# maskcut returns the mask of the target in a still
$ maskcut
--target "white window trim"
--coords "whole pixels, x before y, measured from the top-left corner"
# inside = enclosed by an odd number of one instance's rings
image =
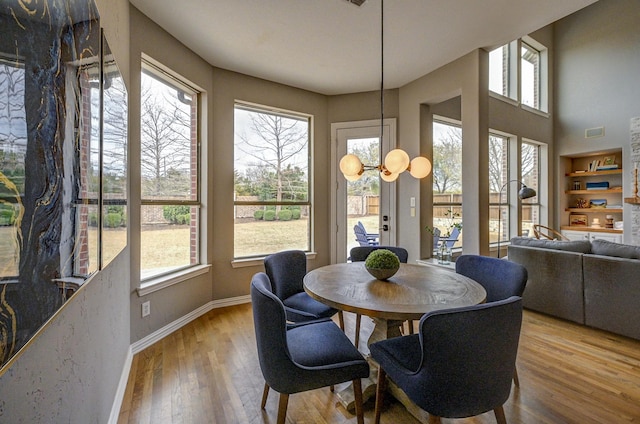
[[[138,296],[142,297],[171,286],[210,272],[211,264],[205,264],[203,265],[198,265],[187,268],[174,273],[146,280],[140,284],[140,287],[136,289]]]

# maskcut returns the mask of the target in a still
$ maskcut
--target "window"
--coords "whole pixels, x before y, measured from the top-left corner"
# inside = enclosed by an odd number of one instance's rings
[[[489,54],[489,70],[490,76],[489,85],[489,89],[494,92],[509,98],[509,44],[493,49]]]
[[[141,279],[146,280],[199,264],[199,226],[200,204],[199,149],[197,123],[199,93],[189,85],[166,71],[145,61],[142,66],[141,87]]]
[[[433,228],[440,228],[441,238],[449,235],[453,229],[454,225],[462,223],[462,130],[460,124],[434,119],[433,127]],[[453,248],[462,248],[462,239],[460,235]]]
[[[542,146],[536,143],[523,141],[521,148],[521,176],[520,180],[526,185],[536,191],[537,195],[531,198],[522,200],[521,219],[522,233],[533,236],[533,225],[541,223],[541,190],[541,170]]]
[[[509,239],[508,222],[509,224],[509,210],[507,196],[507,188],[501,190],[507,181],[509,181],[508,170],[508,152],[509,138],[505,136],[493,133],[489,133],[489,166],[490,220],[490,230],[489,232],[490,244],[497,243],[499,232],[501,242]]]
[[[513,100],[521,105],[534,109],[546,112],[547,108],[547,74],[548,70],[547,49],[541,44],[529,37],[524,37],[523,39],[514,41],[499,47],[489,52],[489,91]],[[520,50],[518,54],[518,45]]]
[[[22,201],[25,191],[25,159],[27,148],[27,126],[25,100],[25,73],[24,66],[17,61],[5,61],[0,59],[0,93],[4,93],[0,99],[0,251],[0,280],[17,278],[19,272],[18,268],[20,259],[19,230],[19,220],[23,210]]]
[[[540,52],[526,43],[522,42],[521,47],[521,103],[535,109],[540,109]]]
[[[516,137],[491,132],[489,140],[489,165],[490,219],[489,223],[490,243],[494,244],[498,242],[498,232],[500,243],[506,242],[515,235],[518,228],[521,236],[533,236],[533,225],[541,222],[541,172],[544,145],[529,141],[521,141],[520,146],[520,158],[510,153],[516,151],[518,144]],[[537,195],[531,198],[519,200],[517,194],[522,187],[519,181],[536,191]],[[518,166],[522,172],[517,173]]]
[[[287,249],[311,250],[311,201],[310,169],[311,157],[310,134],[311,117],[243,104],[237,104],[235,108],[234,214],[234,258],[257,257]]]

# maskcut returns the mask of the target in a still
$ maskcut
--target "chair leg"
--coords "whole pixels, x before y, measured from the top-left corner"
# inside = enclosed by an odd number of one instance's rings
[[[386,373],[381,366],[378,369],[378,379],[376,391],[375,412],[374,424],[379,424],[380,420],[381,410],[383,405],[385,390],[386,392]]]
[[[357,349],[359,345],[360,334],[361,318],[361,314],[356,314],[355,333],[355,342],[354,344]]]
[[[513,379],[515,386],[519,388],[520,387],[519,382],[518,374],[517,372],[517,368],[514,368],[514,372]]]
[[[289,395],[284,393],[280,393],[279,400],[279,404],[277,420],[277,424],[285,424],[286,414],[288,403],[288,401]]]
[[[265,382],[262,399],[261,404],[261,409],[265,409],[266,404],[270,388],[266,382]]]
[[[344,320],[344,318],[343,311],[339,310],[338,312],[339,326],[343,332],[345,331]]]
[[[355,402],[355,411],[357,419],[357,424],[364,424],[363,403],[362,387],[360,378],[353,380],[353,387]]]
[[[500,406],[496,408],[495,407],[494,412],[496,419],[497,424],[507,424],[506,418],[504,412],[503,406]]]

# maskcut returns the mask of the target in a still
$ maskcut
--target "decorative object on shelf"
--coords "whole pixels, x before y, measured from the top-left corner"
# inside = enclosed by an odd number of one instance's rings
[[[378,249],[370,253],[365,261],[365,267],[371,275],[380,280],[386,280],[394,275],[398,270],[400,266],[400,261],[397,255],[387,249]]]
[[[589,204],[586,199],[582,198],[579,198],[576,200],[576,204],[577,208],[589,208]]]
[[[587,182],[586,185],[586,189],[589,190],[608,190],[609,188],[609,183],[608,181],[604,181],[602,182]]]
[[[613,215],[606,215],[605,220],[605,228],[612,229],[614,228],[614,219]]]
[[[603,209],[607,207],[607,200],[605,199],[591,199],[590,202],[590,207],[593,208],[603,208]]]
[[[581,182],[578,180],[574,180],[573,183],[573,190],[581,190]]]
[[[402,172],[407,171],[415,178],[420,179],[428,176],[431,172],[432,166],[430,161],[426,157],[418,156],[411,160],[406,152],[400,149],[394,149],[387,153],[383,163],[378,165],[365,165],[355,154],[348,154],[342,157],[339,164],[340,170],[348,181],[356,181],[361,177],[365,170],[378,170],[380,173],[380,178],[387,182],[394,182]],[[380,140],[382,140],[383,134],[384,112],[384,0],[381,0],[381,31],[380,35],[381,45],[381,67],[380,90]]]
[[[535,190],[526,186],[524,183],[516,179],[508,181],[504,183],[499,192],[499,202],[498,209],[499,213],[498,228],[498,236],[497,257],[500,258],[501,229],[501,216],[502,196],[501,194],[505,187],[506,187],[512,182],[516,182],[520,184],[521,188],[518,193],[518,196],[520,200],[531,198],[536,196],[537,194]]]
[[[582,226],[586,227],[588,222],[588,220],[587,215],[579,214],[571,214],[570,217],[570,226]]]
[[[601,228],[600,222],[599,218],[593,218],[592,220],[591,227],[594,228]]]

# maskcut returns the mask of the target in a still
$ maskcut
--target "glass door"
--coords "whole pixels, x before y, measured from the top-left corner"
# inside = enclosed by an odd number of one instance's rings
[[[391,213],[392,209],[391,205],[395,204],[395,184],[382,181],[377,170],[366,170],[357,181],[347,181],[341,173],[337,165],[342,156],[349,153],[357,155],[365,165],[379,165],[384,155],[391,149],[392,137],[395,145],[395,119],[384,120],[382,128],[383,136],[380,140],[380,121],[351,122],[332,125],[332,136],[334,140],[333,165],[333,176],[335,180],[334,211],[332,218],[336,231],[332,236],[332,262],[345,262],[349,256],[350,249],[356,246],[370,244],[390,245],[395,244],[395,230]],[[367,234],[366,240],[356,241],[355,225],[361,225]]]

